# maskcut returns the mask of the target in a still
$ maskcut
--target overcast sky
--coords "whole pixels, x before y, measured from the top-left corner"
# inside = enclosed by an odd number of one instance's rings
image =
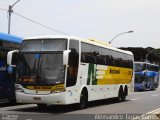
[[[160,0],[22,0],[13,7],[14,12],[15,12],[33,20],[55,29],[67,34],[80,37],[87,38],[94,38],[105,41],[110,41],[114,37],[119,34],[133,29],[134,33],[124,34],[116,38],[112,43],[113,46],[118,47],[149,47],[160,48]],[[23,37],[35,36],[44,35],[51,35],[58,34],[57,32],[47,29],[29,21],[22,18],[12,13],[11,34]],[[0,32],[7,33],[8,29],[8,23],[7,12],[0,10]],[[7,9],[9,5],[11,5],[17,0],[0,0],[0,8]]]

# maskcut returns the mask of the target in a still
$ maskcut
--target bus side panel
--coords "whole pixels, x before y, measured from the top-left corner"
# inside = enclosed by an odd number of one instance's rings
[[[0,99],[10,99],[15,97],[14,86],[14,81],[12,80],[13,78],[13,76],[9,76],[7,72],[6,62],[2,61],[0,61]]]
[[[131,88],[132,90],[133,85],[131,84],[133,83],[133,79],[131,74],[127,74],[130,73],[131,73],[132,69],[116,67],[113,67],[104,65],[100,65],[85,63],[81,63],[80,68],[81,68],[80,72],[80,76],[79,83],[77,81],[77,86],[79,85],[81,86],[86,85],[88,89],[88,100],[91,101],[100,99],[104,99],[108,98],[117,97],[118,95],[119,89],[121,84],[123,87],[124,88],[126,84],[129,92]],[[114,73],[116,74],[110,73],[114,70],[115,70],[115,72],[119,70],[121,72],[119,73]],[[112,71],[111,70],[112,68]]]
[[[0,61],[0,99],[5,99],[7,97],[6,88],[5,82],[6,78],[6,69],[5,62],[4,61]]]

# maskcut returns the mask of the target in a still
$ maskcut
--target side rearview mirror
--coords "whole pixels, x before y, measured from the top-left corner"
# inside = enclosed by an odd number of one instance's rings
[[[13,54],[15,53],[19,53],[19,50],[12,50],[14,51],[9,51],[7,55],[7,63],[9,66],[16,67],[16,65],[12,65],[13,61],[12,63],[13,59]]]
[[[70,50],[67,50],[63,51],[63,64],[64,66],[68,65],[69,53],[72,51]]]

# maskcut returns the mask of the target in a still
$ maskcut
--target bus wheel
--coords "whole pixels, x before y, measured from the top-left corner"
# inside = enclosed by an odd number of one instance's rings
[[[16,104],[14,103],[16,103],[16,99],[8,99],[10,103]]]
[[[123,89],[120,88],[119,93],[117,98],[117,102],[122,102],[124,100],[124,96]]]
[[[86,108],[87,106],[88,99],[86,90],[83,90],[80,96],[80,99],[79,108],[82,109]]]
[[[128,96],[128,88],[126,86],[123,93],[123,97],[122,101],[125,101],[126,99],[127,94]]]
[[[38,108],[42,109],[47,107],[47,104],[37,104]]]

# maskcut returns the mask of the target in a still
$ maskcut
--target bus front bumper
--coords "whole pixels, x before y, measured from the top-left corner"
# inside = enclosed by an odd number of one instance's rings
[[[135,91],[145,91],[145,86],[141,83],[136,83],[135,86]]]
[[[19,103],[28,103],[43,104],[49,104],[62,105],[67,104],[65,100],[65,92],[58,93],[48,94],[43,95],[39,94],[28,94],[20,92],[16,92],[16,101]]]

